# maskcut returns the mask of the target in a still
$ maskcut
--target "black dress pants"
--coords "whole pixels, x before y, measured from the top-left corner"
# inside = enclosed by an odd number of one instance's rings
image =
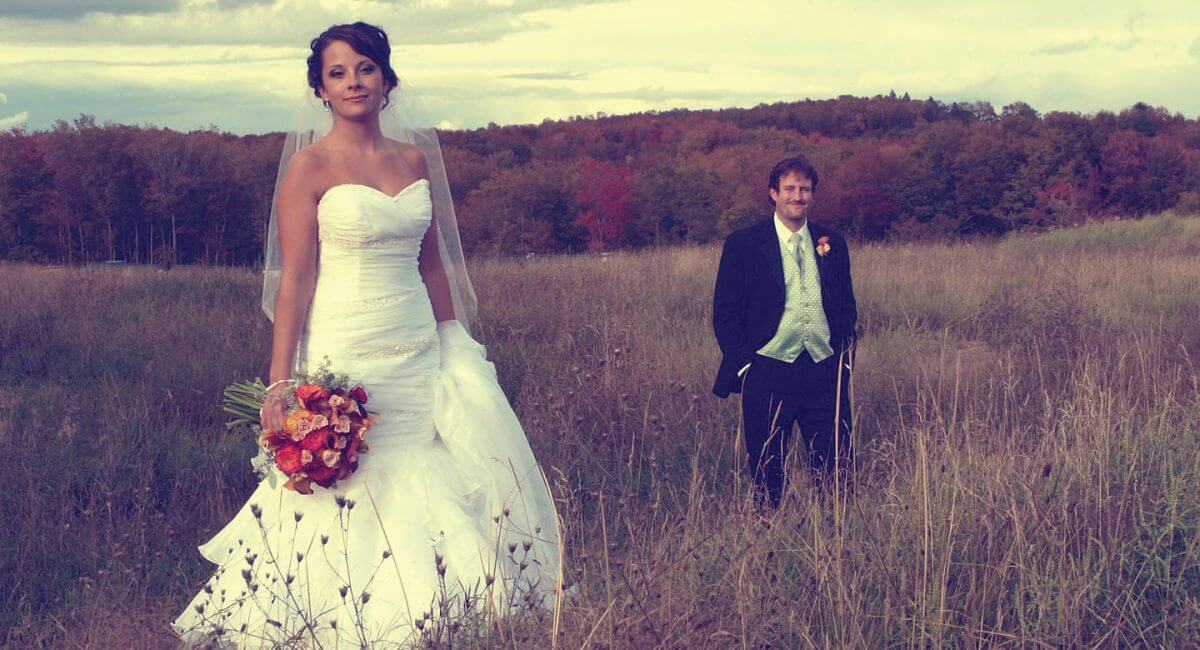
[[[842,372],[839,410],[838,369],[839,355],[835,354],[819,363],[814,363],[806,350],[791,364],[759,355],[755,356],[743,376],[742,396],[743,424],[750,471],[760,498],[765,495],[773,507],[778,507],[785,489],[785,468],[793,427],[799,424],[807,457],[805,467],[811,467],[819,484],[828,486],[837,468],[847,472],[852,465],[850,433],[852,425],[848,393],[849,370],[843,367]],[[835,417],[841,425],[835,428]]]

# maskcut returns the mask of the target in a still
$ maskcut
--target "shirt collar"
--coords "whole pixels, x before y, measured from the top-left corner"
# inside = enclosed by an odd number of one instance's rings
[[[788,246],[793,232],[786,227],[776,212],[773,219],[777,235],[780,241],[783,245]],[[800,242],[802,245],[809,240],[809,230],[806,218],[801,228],[796,232],[800,234]]]

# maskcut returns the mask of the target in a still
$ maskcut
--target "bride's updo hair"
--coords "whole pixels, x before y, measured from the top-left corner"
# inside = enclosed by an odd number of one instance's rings
[[[360,21],[350,24],[335,25],[326,30],[311,42],[310,47],[311,52],[307,59],[307,70],[308,82],[315,95],[319,98],[323,79],[322,52],[332,41],[342,41],[348,45],[356,52],[371,59],[379,68],[388,87],[384,97],[384,107],[388,104],[390,92],[399,85],[398,77],[390,63],[390,47],[387,35],[381,28]]]

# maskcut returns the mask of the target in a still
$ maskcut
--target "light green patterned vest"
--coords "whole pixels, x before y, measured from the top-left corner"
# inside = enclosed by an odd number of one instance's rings
[[[798,259],[781,241],[780,248],[783,265],[786,297],[784,311],[777,331],[772,339],[757,352],[762,355],[789,363],[793,362],[806,348],[814,362],[820,362],[833,354],[828,323],[823,309],[819,273],[813,248],[799,233],[793,233],[792,241],[797,243]]]

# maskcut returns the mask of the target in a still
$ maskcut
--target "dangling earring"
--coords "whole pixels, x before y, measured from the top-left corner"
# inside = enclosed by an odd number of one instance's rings
[[[381,111],[385,109],[390,105],[390,93],[399,89],[400,85],[398,81],[395,86],[390,87],[386,90],[383,103],[381,107]]]
[[[323,100],[323,104],[325,108],[326,111],[331,111],[331,102],[327,100]]]

